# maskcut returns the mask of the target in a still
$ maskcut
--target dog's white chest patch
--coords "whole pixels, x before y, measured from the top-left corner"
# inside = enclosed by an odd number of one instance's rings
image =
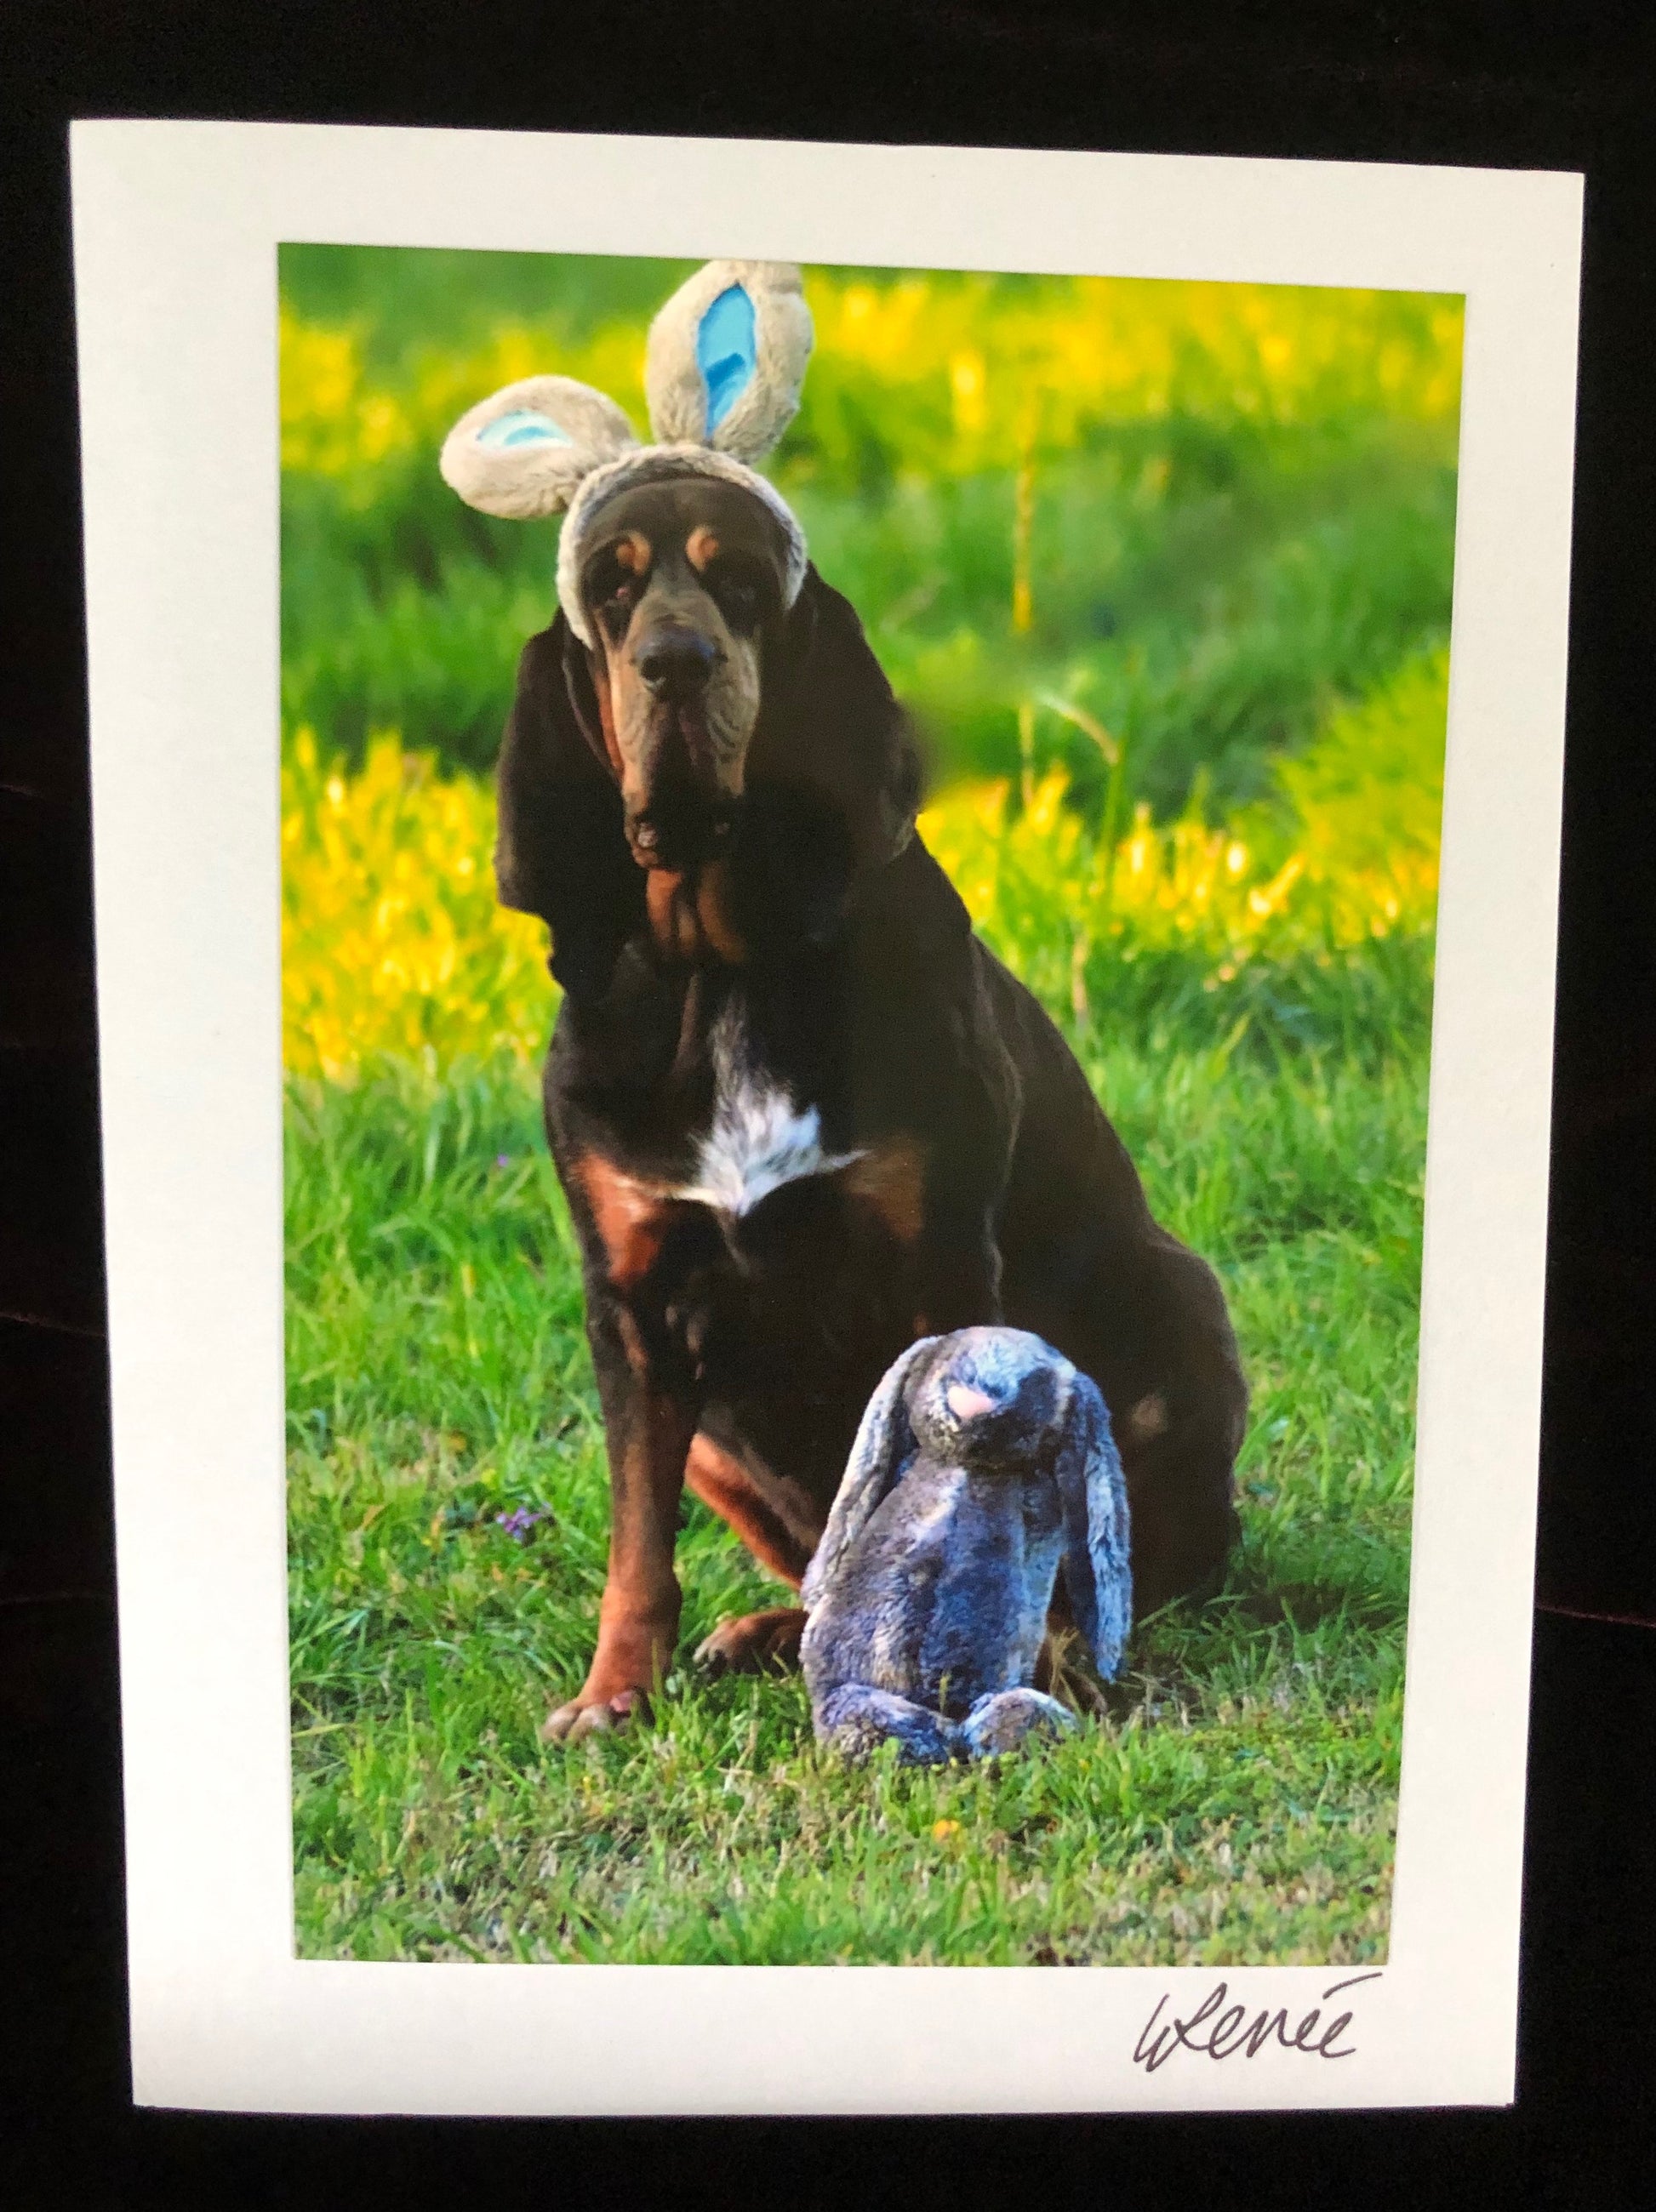
[[[775,1190],[798,1179],[836,1173],[862,1156],[858,1152],[833,1153],[823,1146],[819,1109],[798,1104],[788,1090],[755,1066],[739,1009],[733,1005],[721,1014],[710,1040],[716,1081],[710,1126],[697,1145],[694,1180],[674,1191],[674,1197],[705,1205],[734,1218],[748,1212]]]

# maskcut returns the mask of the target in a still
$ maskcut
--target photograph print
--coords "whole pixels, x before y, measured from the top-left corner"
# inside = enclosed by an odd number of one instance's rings
[[[732,1965],[1369,1966],[1387,1960],[1408,1622],[1422,1217],[1464,321],[1459,295],[1312,286],[289,244],[280,249],[283,978],[289,1572],[295,1943],[303,1960]]]

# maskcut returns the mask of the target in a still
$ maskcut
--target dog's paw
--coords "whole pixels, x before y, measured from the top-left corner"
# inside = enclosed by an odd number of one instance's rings
[[[648,1698],[641,1689],[626,1688],[607,1697],[588,1697],[586,1692],[554,1710],[545,1721],[539,1732],[542,1741],[551,1743],[572,1742],[594,1734],[611,1731],[626,1725],[636,1717],[647,1723],[651,1717]]]
[[[801,1639],[807,1615],[798,1608],[772,1608],[723,1621],[696,1650],[695,1663],[714,1674],[789,1671],[798,1665]]]

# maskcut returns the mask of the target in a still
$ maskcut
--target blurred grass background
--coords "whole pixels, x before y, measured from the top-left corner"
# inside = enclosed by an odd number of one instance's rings
[[[856,604],[895,687],[929,732],[943,778],[1062,763],[1083,798],[1101,801],[1105,765],[1083,732],[1043,701],[1075,702],[1127,748],[1126,796],[1174,814],[1202,775],[1219,811],[1268,791],[1273,757],[1303,745],[1330,712],[1448,638],[1461,303],[1435,296],[1143,281],[810,270],[807,284],[818,337],[800,413],[769,469],[801,517],[818,567]],[[555,283],[537,256],[286,246],[283,249],[283,711],[356,759],[377,727],[455,766],[493,760],[521,640],[550,617],[556,526],[502,522],[465,508],[436,476],[431,458],[451,422],[480,394],[550,364],[613,393],[647,435],[640,374],[648,317],[693,264],[559,257]]]
[[[302,246],[282,249],[283,1006],[289,1080],[289,1383],[296,1859],[301,1949],[313,1955],[983,1961],[1375,1958],[1385,1947],[1406,1607],[1421,1211],[1452,571],[1462,308],[1444,297],[1238,286],[809,269],[817,342],[801,415],[770,466],[931,744],[935,785],[921,826],[989,940],[1061,1021],[1142,1169],[1158,1213],[1221,1268],[1256,1395],[1240,1473],[1244,1546],[1220,1601],[1143,1628],[1108,1719],[999,1775],[847,1778],[816,1760],[798,1684],[671,1684],[661,1728],[565,1758],[536,1746],[539,1712],[580,1675],[602,1577],[606,1488],[569,1229],[536,1128],[533,1076],[556,1008],[541,925],[494,904],[490,766],[523,639],[551,619],[557,526],[500,523],[466,509],[436,476],[440,441],[462,410],[508,379],[553,368],[601,385],[646,428],[639,380],[648,318],[691,264]],[[688,1638],[772,1594],[732,1537],[692,1503],[681,1543]]]

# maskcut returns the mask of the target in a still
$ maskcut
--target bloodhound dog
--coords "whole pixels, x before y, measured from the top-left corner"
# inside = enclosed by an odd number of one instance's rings
[[[1034,998],[972,933],[966,909],[914,829],[921,785],[916,742],[849,603],[812,570],[788,604],[783,532],[766,505],[740,484],[691,477],[622,489],[585,526],[579,580],[588,647],[562,614],[525,648],[498,770],[500,897],[548,921],[563,997],[544,1078],[546,1130],[583,1251],[587,1324],[605,1423],[612,1495],[609,1565],[588,1678],[545,1724],[552,1740],[615,1726],[647,1701],[674,1658],[681,1610],[673,1547],[684,1486],[724,1517],[766,1568],[796,1589],[820,1536],[870,1392],[916,1338],[1001,1322],[1044,1338],[1097,1383],[1110,1410],[1126,1475],[1136,1614],[1214,1583],[1236,1534],[1232,1480],[1247,1396],[1224,1300],[1213,1272],[1153,1219],[1135,1168],[1063,1040]],[[796,1658],[803,1613],[781,1607],[723,1623],[697,1655],[714,1667],[754,1668]]]

